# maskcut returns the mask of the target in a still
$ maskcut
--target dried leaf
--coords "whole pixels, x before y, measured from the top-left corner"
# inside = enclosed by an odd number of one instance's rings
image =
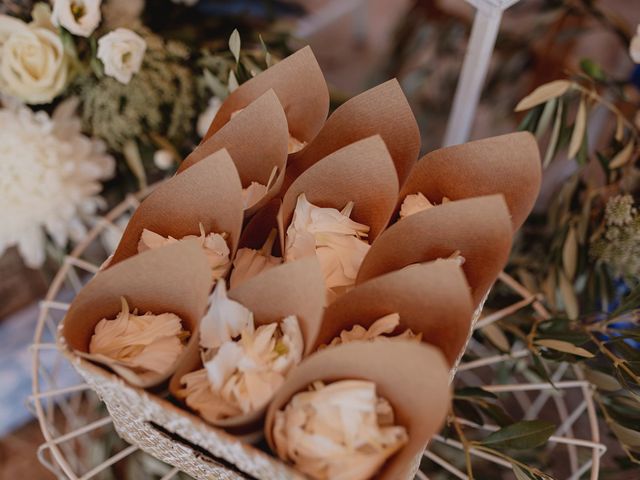
[[[615,155],[609,164],[609,168],[612,169],[620,168],[628,162],[633,152],[634,145],[634,141],[630,140],[624,148]]]
[[[530,94],[523,98],[518,104],[515,109],[516,112],[526,110],[560,96],[567,92],[571,86],[571,82],[566,80],[557,80],[541,86],[536,89]]]
[[[554,424],[546,421],[538,420],[521,421],[503,428],[491,434],[479,443],[483,445],[498,449],[530,449],[543,445],[554,432],[556,428]]]
[[[594,385],[599,389],[605,391],[612,392],[620,390],[622,387],[616,378],[610,375],[600,371],[588,369],[585,369],[584,373],[587,380]]]
[[[543,168],[546,168],[554,156],[556,152],[557,147],[562,124],[562,115],[564,107],[564,103],[560,100],[558,106],[550,139],[546,149],[545,156],[543,162]]]
[[[587,112],[586,101],[582,96],[576,117],[572,134],[569,146],[568,154],[569,158],[574,158],[578,153],[582,145],[586,129]]]
[[[138,146],[135,141],[131,140],[126,142],[123,148],[123,152],[127,165],[138,180],[139,188],[142,189],[146,188],[147,184],[146,174]]]
[[[554,114],[558,100],[556,99],[552,99],[545,105],[539,121],[535,132],[535,136],[539,139],[545,134],[550,124]]]
[[[564,272],[569,280],[573,280],[576,272],[578,249],[576,230],[572,225],[568,231],[562,250],[562,256]]]
[[[582,209],[578,224],[577,235],[577,239],[580,245],[584,245],[586,241],[587,232],[590,224],[591,212],[591,207],[592,201],[594,196],[592,192],[588,192],[587,197],[582,207]]]
[[[236,60],[236,64],[239,62],[241,46],[241,41],[239,33],[237,29],[235,29],[230,36],[228,44],[231,52]]]
[[[542,291],[545,297],[546,301],[551,308],[551,309],[555,310],[556,304],[556,289],[557,285],[556,278],[555,269],[551,268],[548,273],[542,285]]]
[[[508,340],[503,331],[499,327],[494,324],[490,324],[481,329],[481,331],[486,338],[495,346],[502,351],[507,352],[510,350],[510,345]]]
[[[619,440],[624,444],[628,446],[635,447],[640,447],[640,432],[635,430],[630,429],[612,421],[609,425],[611,429]]]
[[[579,312],[579,307],[577,298],[571,281],[567,279],[567,278],[563,271],[559,272],[560,282],[560,292],[562,297],[566,312],[569,318],[573,320],[577,319]]]
[[[592,358],[594,355],[590,352],[584,348],[578,347],[569,342],[559,340],[551,339],[543,339],[539,340],[536,340],[536,344],[540,346],[567,353],[587,358]]]

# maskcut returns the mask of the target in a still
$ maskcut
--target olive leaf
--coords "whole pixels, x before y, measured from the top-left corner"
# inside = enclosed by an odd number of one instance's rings
[[[605,391],[611,392],[619,390],[623,388],[616,378],[603,372],[596,370],[588,369],[584,369],[584,373],[585,377],[590,383],[594,385],[599,389]]]
[[[537,447],[544,444],[554,432],[556,428],[554,424],[546,421],[538,420],[533,420],[529,421],[521,421],[503,428],[493,433],[478,443],[482,445],[497,449],[528,449]]]
[[[571,280],[575,277],[576,270],[578,251],[576,232],[575,228],[571,226],[568,231],[563,247],[562,256],[564,271],[568,279]]]
[[[634,145],[634,141],[630,140],[623,149],[618,152],[613,158],[609,164],[609,169],[614,169],[619,168],[625,165],[630,159],[633,152]]]
[[[640,431],[630,429],[612,421],[609,424],[609,426],[619,440],[624,444],[633,447],[640,447]]]
[[[568,91],[572,84],[570,81],[564,80],[556,80],[541,86],[525,97],[518,103],[515,109],[516,112],[524,111],[558,97],[563,95]]]
[[[543,162],[543,168],[546,168],[554,156],[556,152],[557,147],[562,124],[562,116],[564,107],[564,103],[560,99],[557,109],[550,139],[546,149],[545,156]]]
[[[617,120],[616,125],[615,136],[615,140],[621,143],[623,139],[624,135],[624,121],[622,117],[623,116],[617,115],[616,118]]]
[[[236,77],[232,69],[229,71],[228,84],[228,88],[229,92],[232,92],[237,89],[239,85]]]
[[[535,133],[535,135],[538,139],[543,136],[546,132],[550,124],[554,114],[558,100],[556,99],[552,99],[545,104],[544,108],[537,126]]]
[[[559,273],[560,283],[559,281],[560,291],[562,297],[566,312],[568,317],[573,320],[577,319],[579,312],[579,307],[578,302],[573,286],[571,282],[561,270]]]
[[[506,336],[502,330],[494,324],[489,324],[481,329],[482,334],[495,346],[502,351],[507,352],[510,350],[510,344]]]
[[[463,387],[461,388],[457,388],[454,392],[454,398],[480,397],[490,399],[497,399],[498,397],[493,393],[483,389],[480,387]]]
[[[582,97],[579,105],[569,146],[568,154],[569,158],[574,158],[578,153],[583,143],[583,141],[586,131],[586,126],[587,114],[586,101],[584,97]]]
[[[229,38],[228,45],[229,45],[229,49],[233,55],[236,61],[236,65],[238,63],[240,58],[241,42],[240,36],[238,30],[235,28]]]
[[[540,339],[535,342],[537,345],[552,349],[558,351],[575,355],[587,358],[592,358],[594,355],[590,352],[584,348],[578,347],[571,343],[566,341],[551,339]]]
[[[139,188],[142,189],[147,186],[147,180],[142,158],[137,143],[133,140],[128,140],[123,147],[123,153],[126,162],[130,170],[134,174],[138,181]]]

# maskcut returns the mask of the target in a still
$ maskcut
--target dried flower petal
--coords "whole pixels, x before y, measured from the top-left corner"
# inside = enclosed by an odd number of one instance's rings
[[[188,406],[197,411],[208,421],[214,422],[227,418],[258,411],[270,401],[276,391],[283,383],[286,375],[290,369],[301,361],[304,346],[302,334],[296,316],[288,316],[279,323],[266,324],[255,329],[252,318],[248,323],[237,341],[231,340],[225,341],[213,354],[211,359],[204,364],[204,368],[183,376],[181,381],[186,387],[179,391],[179,396],[185,399]]]
[[[158,315],[147,313],[140,315],[134,312],[130,313],[126,298],[122,297],[122,309],[115,319],[103,319],[97,324],[89,346],[89,353],[104,356],[116,361],[124,366],[141,371],[149,371],[161,374],[166,372],[175,362],[184,349],[183,340],[188,334],[182,328],[181,318],[172,313],[165,313]]]
[[[275,181],[277,174],[277,166],[274,166],[270,175],[267,185],[263,185],[258,182],[252,181],[249,187],[243,189],[242,193],[243,205],[245,210],[258,203],[267,193]]]
[[[355,222],[349,218],[353,206],[350,202],[341,212],[336,209],[318,207],[308,202],[305,195],[301,194],[298,198],[292,221],[287,230],[285,252],[285,260],[290,261],[310,255],[315,251],[320,263],[330,295],[335,295],[354,285],[359,268],[370,246],[362,238],[366,237],[369,230],[368,226]]]
[[[249,325],[253,325],[253,316],[252,312],[239,303],[232,300],[227,297],[226,283],[224,279],[220,279],[209,299],[209,308],[207,312],[200,322],[200,346],[204,349],[212,349],[220,347],[222,344],[239,336],[244,329]]]
[[[289,136],[288,145],[288,154],[296,153],[297,152],[303,149],[307,144],[307,142],[301,141],[297,139],[290,134]]]
[[[415,334],[410,328],[401,333],[396,335],[391,335],[398,326],[400,322],[400,315],[396,312],[377,319],[367,330],[360,325],[355,325],[349,330],[342,330],[339,336],[334,338],[329,345],[332,346],[355,341],[366,341],[378,338],[389,339],[397,339],[421,341],[422,333]]]
[[[257,275],[269,269],[282,263],[282,258],[270,255],[277,233],[276,229],[273,229],[263,247],[259,250],[244,248],[239,249],[233,262],[233,268],[230,279],[230,287],[234,288]]]
[[[166,245],[185,240],[192,239],[199,239],[203,250],[206,255],[209,264],[212,271],[212,277],[214,281],[224,276],[226,273],[230,264],[229,256],[230,250],[226,242],[226,233],[219,234],[212,232],[206,235],[203,225],[200,223],[200,236],[188,235],[180,239],[176,239],[170,236],[164,237],[152,231],[145,228],[142,233],[138,245],[138,252],[159,248]]]
[[[414,194],[410,194],[406,196],[401,206],[399,214],[401,219],[419,212],[436,206],[429,201],[421,192]],[[446,197],[443,196],[442,203],[446,203],[450,200]]]
[[[278,456],[284,460],[291,462],[299,471],[316,480],[338,479],[343,480],[364,480],[372,478],[380,469],[386,460],[400,449],[409,440],[405,427],[394,425],[393,410],[386,400],[376,395],[376,387],[373,382],[354,380],[344,380],[325,385],[321,382],[316,382],[309,391],[295,394],[285,408],[276,413],[273,431],[273,438]]]

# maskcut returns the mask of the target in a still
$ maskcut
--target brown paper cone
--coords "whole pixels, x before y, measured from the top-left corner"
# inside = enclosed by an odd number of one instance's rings
[[[449,257],[457,251],[465,258],[463,269],[471,288],[474,305],[478,305],[506,263],[511,246],[512,234],[508,209],[501,195],[488,196],[449,202],[417,213],[400,220],[385,231],[374,243],[365,257],[358,274],[357,285],[377,276],[400,269],[409,265]]]
[[[286,316],[297,315],[303,336],[306,352],[310,351],[314,344],[320,327],[325,298],[324,280],[317,260],[313,256],[277,266],[260,274],[228,292],[230,298],[240,303],[253,312],[256,327],[265,324],[283,320]],[[215,425],[225,428],[236,434],[246,434],[259,428],[259,423],[265,412],[265,408],[251,413],[218,421]],[[174,396],[181,387],[180,379],[186,374],[202,367],[198,345],[190,348],[184,359],[178,367],[170,383],[170,391]]]
[[[211,275],[205,256],[197,242],[193,240],[166,246],[158,249],[147,251],[97,274],[77,295],[64,319],[61,334],[69,347],[85,358],[108,366],[130,383],[141,388],[147,388],[162,383],[174,372],[176,364],[163,375],[151,372],[141,375],[136,375],[102,356],[97,357],[88,353],[90,341],[98,322],[103,318],[114,319],[121,310],[121,297],[126,297],[131,311],[135,308],[144,313],[149,312],[156,314],[173,313],[181,318],[184,329],[192,333],[189,344],[197,341],[197,326],[206,309],[211,283]]]
[[[509,208],[514,232],[520,227],[532,209],[540,188],[541,178],[541,162],[537,144],[533,136],[527,132],[519,132],[471,142],[434,151],[424,156],[415,166],[401,192],[399,199],[400,205],[407,194],[423,193],[431,202],[440,203],[444,197],[454,200],[494,194],[503,194]]]
[[[278,221],[280,226],[281,246],[283,248],[287,226],[291,222],[299,194],[305,193],[307,200],[316,206],[334,208],[341,210],[350,201],[354,201],[354,208],[351,217],[354,221],[370,226],[368,241],[372,242],[388,224],[397,200],[398,188],[397,176],[393,163],[384,142],[380,136],[376,135],[351,144],[331,154],[311,167],[296,179],[284,195]]]
[[[382,137],[394,162],[400,185],[404,183],[419,154],[420,148],[420,133],[414,116],[403,92],[395,78],[371,89],[349,100],[332,113],[316,138],[304,149],[290,158],[285,185],[290,185],[299,175],[321,159],[341,148],[362,139],[378,134]]]
[[[285,112],[288,123],[288,130],[296,139],[309,143],[317,134],[326,120],[329,108],[329,93],[324,77],[315,57],[309,47],[305,47],[276,64],[240,86],[227,98],[216,115],[204,139],[208,138],[221,129],[229,120],[232,113],[246,107],[257,98],[270,89],[274,90]]]
[[[227,149],[238,171],[243,187],[248,188],[253,180],[267,186],[274,167],[278,168],[276,179],[265,196],[256,204],[244,212],[250,215],[264,205],[277,194],[282,185],[287,162],[287,149],[289,136],[286,116],[275,93],[271,88],[234,117],[212,136],[205,140],[183,161],[178,170],[179,173],[212,154],[223,148]]]
[[[203,225],[205,232],[228,233],[227,242],[231,251],[231,259],[236,250],[242,226],[243,215],[242,198],[242,189],[238,175],[232,160],[226,150],[220,150],[159,186],[151,195],[144,200],[133,215],[125,230],[108,268],[112,268],[117,263],[138,253],[138,243],[142,232],[145,228],[165,237],[170,236],[179,239],[186,235],[200,235],[199,223]]]
[[[326,309],[316,346],[327,345],[344,330],[350,329],[357,324],[367,329],[377,320],[389,314],[396,313],[400,314],[400,324],[393,334],[397,335],[409,329],[415,333],[422,333],[422,341],[438,347],[444,354],[450,366],[454,364],[468,337],[473,310],[472,301],[469,288],[462,270],[454,260],[440,260],[423,264],[415,265],[368,280],[340,297]]]
[[[273,199],[260,209],[256,213],[246,224],[241,234],[239,244],[239,248],[249,248],[259,250],[263,247],[269,235],[273,229],[278,229],[277,219],[277,215],[282,204],[281,200],[277,199]],[[279,245],[275,242],[275,249],[279,250]]]
[[[404,426],[408,431],[409,443],[387,461],[376,478],[380,480],[397,480],[409,478],[414,458],[422,452],[429,440],[441,427],[449,407],[450,395],[448,384],[448,367],[443,356],[436,348],[425,344],[403,340],[388,342],[379,340],[370,342],[355,342],[326,349],[315,353],[303,361],[300,366],[291,372],[282,388],[278,391],[268,410],[265,426],[265,434],[271,448],[275,451],[272,436],[275,412],[284,408],[293,395],[308,388],[315,381],[329,382],[351,379],[371,381],[376,384],[378,395],[388,400],[394,410],[396,424]]]

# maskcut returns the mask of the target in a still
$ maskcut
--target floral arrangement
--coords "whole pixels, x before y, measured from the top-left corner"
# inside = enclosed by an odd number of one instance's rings
[[[311,50],[307,46],[238,87],[223,102],[198,147],[183,160],[177,174],[156,188],[135,210],[115,251],[71,304],[61,327],[60,344],[89,383],[121,377],[115,389],[126,389],[133,405],[139,400],[180,418],[154,423],[195,443],[201,434],[217,439],[221,430],[251,444],[264,434],[271,454],[286,463],[270,462],[271,468],[289,467],[311,478],[385,479],[408,478],[427,441],[441,427],[449,406],[449,382],[470,335],[473,316],[507,260],[513,236],[530,212],[538,192],[541,168],[538,149],[530,133],[517,133],[434,151],[417,161],[421,140],[409,104],[394,79],[350,99],[328,117],[329,97],[326,82]],[[239,461],[236,465],[251,476],[270,478],[258,463]],[[147,413],[131,421],[149,422]],[[247,193],[261,185],[249,203]],[[196,471],[178,462],[187,473]]]
[[[200,140],[224,98],[235,88],[277,60],[277,51],[285,52],[283,36],[264,23],[264,35],[273,47],[270,54],[261,38],[252,43],[250,34],[241,54],[240,34],[219,27],[210,29],[208,17],[189,12],[199,7],[195,2],[168,2],[158,7],[145,4],[144,0],[54,0],[50,2],[4,2],[0,14],[0,116],[5,127],[0,134],[4,147],[0,153],[1,201],[0,256],[9,247],[16,246],[26,265],[32,268],[40,268],[48,256],[57,257],[68,245],[81,239],[87,227],[93,225],[99,212],[123,196],[175,172],[179,162]],[[207,39],[183,32],[179,23],[170,29],[155,16],[161,11],[187,22],[192,32],[207,28]]]

